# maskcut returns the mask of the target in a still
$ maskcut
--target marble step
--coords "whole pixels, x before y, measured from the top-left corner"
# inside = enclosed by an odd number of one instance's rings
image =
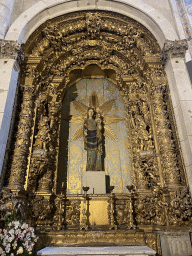
[[[109,255],[118,256],[124,255],[125,256],[149,256],[154,255],[157,253],[155,251],[150,248],[146,246],[112,246],[108,247],[47,247],[39,251],[38,251],[37,255],[50,256],[64,256],[68,255],[83,256],[90,256],[94,255],[103,256]]]

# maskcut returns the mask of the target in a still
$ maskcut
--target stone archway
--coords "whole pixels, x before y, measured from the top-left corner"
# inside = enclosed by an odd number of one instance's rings
[[[77,229],[88,229],[87,212],[93,209],[99,209],[94,220],[89,220],[89,224],[93,229],[102,224],[113,231],[103,232],[104,236],[99,236],[98,241],[102,243],[111,237],[112,244],[123,238],[127,242],[131,241],[132,233],[128,231],[114,233],[115,228],[129,229],[137,227],[143,230],[134,231],[134,244],[145,243],[157,251],[158,243],[158,235],[152,231],[152,226],[157,225],[160,230],[166,226],[174,228],[180,225],[184,226],[191,225],[191,217],[190,213],[191,203],[182,159],[168,87],[160,57],[161,52],[158,42],[146,28],[134,20],[112,12],[98,11],[86,11],[73,13],[58,17],[45,23],[34,32],[23,47],[25,58],[21,68],[19,102],[18,106],[11,151],[9,158],[4,185],[20,195],[25,191],[29,192],[28,199],[31,203],[31,210],[34,215],[29,217],[40,231],[51,227],[54,232],[47,233],[50,243],[59,243],[60,239],[57,230],[68,228],[76,229],[75,233],[71,232],[62,233],[62,240],[68,242],[74,243],[78,232],[78,243],[90,241],[92,235],[86,230],[86,240]],[[57,173],[62,100],[68,88],[80,78],[85,77],[86,68],[92,71],[95,66],[99,68],[103,76],[113,81],[121,92],[126,110],[126,123],[132,174],[132,187],[128,187],[132,193],[98,195],[96,201],[94,196],[89,196],[90,206],[86,209],[86,195],[69,195],[65,193],[65,187],[61,188],[62,195],[56,193],[57,181]],[[171,42],[164,51],[163,60],[167,59]],[[185,49],[184,42],[180,48]]]
[[[81,73],[90,64],[98,65],[102,70],[114,70],[112,77],[121,91],[127,111],[126,117],[128,135],[130,143],[129,150],[132,166],[132,182],[136,188],[148,195],[152,189],[158,191],[167,186],[173,195],[178,188],[186,185],[181,153],[176,150],[179,146],[176,136],[174,122],[168,88],[160,58],[160,48],[153,36],[140,24],[129,18],[109,12],[78,12],[59,17],[46,23],[33,34],[23,48],[26,56],[22,69],[21,85],[22,91],[22,102],[15,134],[15,140],[6,180],[9,188],[13,190],[21,190],[25,189],[32,192],[45,193],[50,193],[56,190],[58,151],[58,141],[59,135],[61,102],[67,88],[78,77],[74,77],[73,71],[78,69]],[[141,195],[140,202],[145,199]],[[161,195],[156,193],[155,197]],[[166,221],[161,218],[162,222]]]
[[[171,130],[171,115],[164,115],[165,110],[168,114],[169,98],[164,97],[167,91],[165,75],[160,60],[160,49],[156,41],[149,32],[140,24],[132,20],[116,14],[107,12],[82,12],[65,15],[45,24],[34,33],[24,47],[27,57],[23,66],[23,75],[21,81],[25,93],[23,100],[22,110],[20,115],[29,118],[31,125],[23,127],[23,120],[21,116],[21,127],[19,128],[13,158],[9,186],[22,189],[24,185],[25,173],[27,167],[27,179],[32,180],[38,177],[36,169],[42,167],[42,173],[45,167],[40,164],[35,167],[31,166],[34,157],[35,166],[38,157],[46,159],[47,153],[42,151],[34,153],[32,159],[26,157],[35,150],[46,149],[46,140],[39,138],[39,146],[37,142],[38,133],[43,129],[45,133],[51,137],[53,150],[49,152],[52,156],[53,162],[57,162],[58,133],[54,132],[60,128],[58,119],[60,114],[61,100],[68,86],[74,78],[71,72],[76,69],[83,70],[87,65],[94,64],[100,66],[102,70],[110,69],[115,71],[115,78],[117,85],[122,91],[127,111],[127,123],[128,135],[132,142],[130,147],[133,175],[132,182],[145,189],[153,183],[158,187],[168,186],[172,187],[184,183],[183,167],[176,158],[175,151],[177,143]],[[50,166],[50,172],[42,177],[43,182],[42,189],[51,192],[52,175],[56,177],[56,168],[53,163],[46,162],[46,166]],[[24,177],[18,183],[18,172]],[[50,135],[47,127],[48,123],[52,131]],[[44,115],[49,121],[41,120]],[[26,130],[25,137],[21,138],[24,134],[22,129]],[[143,181],[148,178],[148,183]],[[43,176],[40,171],[39,177]],[[143,183],[138,182],[142,179]]]
[[[58,0],[51,4],[40,1],[21,15],[11,26],[6,35],[6,41],[2,43],[5,47],[3,58],[8,59],[10,76],[7,76],[5,83],[10,86],[10,93],[15,95],[17,77],[19,72],[19,66],[11,59],[15,59],[17,55],[19,46],[18,43],[25,43],[29,36],[44,22],[57,16],[75,11],[90,10],[106,10],[106,8],[111,11],[117,12],[126,16],[128,16],[137,20],[147,28],[156,38],[161,48],[162,48],[166,39],[173,40],[178,39],[176,32],[170,23],[156,10],[147,4],[141,4],[140,1],[132,3],[131,1],[117,1],[119,2],[103,1],[91,2],[87,4],[82,1],[63,1]],[[10,96],[8,102],[5,107],[6,113],[6,118],[4,117],[2,121],[2,134],[4,134],[4,138],[2,140],[2,155],[0,158],[0,167],[3,167],[2,178],[3,180],[5,168],[3,166],[4,158],[7,159],[6,146],[8,139],[8,133],[7,126],[9,127],[11,123],[11,118],[14,102],[14,97]],[[188,155],[184,154],[185,162],[188,167]],[[179,117],[178,124],[179,126],[182,122]],[[171,77],[170,67],[167,72]],[[186,151],[186,146],[181,147]],[[188,174],[188,178],[190,179],[190,174]],[[178,135],[182,137],[182,133]],[[172,83],[172,76],[170,79]],[[188,140],[185,144],[189,143]],[[166,21],[166,27],[164,25]],[[18,40],[15,43],[14,40]],[[183,113],[180,113],[180,117]],[[189,169],[188,173],[190,173]]]
[[[172,26],[170,22],[160,13],[150,5],[146,3],[142,3],[138,0],[134,1],[134,4],[131,0],[109,1],[92,1],[88,2],[84,1],[69,1],[57,0],[53,2],[40,1],[24,12],[11,26],[6,34],[5,39],[8,40],[16,40],[20,43],[25,43],[29,36],[41,25],[48,20],[66,14],[73,12],[79,11],[90,10],[97,10],[104,11],[106,10],[118,13],[127,16],[136,20],[145,26],[155,37],[158,41],[162,49],[165,39],[172,40],[178,40],[178,36],[175,30]]]

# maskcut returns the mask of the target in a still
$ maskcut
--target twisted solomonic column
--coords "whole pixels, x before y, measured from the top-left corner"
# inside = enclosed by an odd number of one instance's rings
[[[9,181],[8,186],[11,190],[22,190],[24,189],[25,177],[27,165],[27,161],[29,150],[29,146],[30,140],[31,130],[33,119],[33,101],[34,91],[33,87],[29,85],[25,85],[24,87],[23,96],[23,102],[21,106],[21,111],[19,115],[18,131],[17,132],[15,146],[13,156]]]
[[[167,117],[167,112],[165,108],[165,103],[163,97],[163,90],[164,90],[163,86],[159,85],[158,85],[151,88],[151,96],[153,105],[154,113],[154,118],[157,134],[158,143],[159,147],[159,151],[161,156],[161,162],[163,173],[163,177],[166,185],[170,187],[171,186],[179,185],[180,184],[179,177],[179,173],[177,163],[173,138],[169,120]]]

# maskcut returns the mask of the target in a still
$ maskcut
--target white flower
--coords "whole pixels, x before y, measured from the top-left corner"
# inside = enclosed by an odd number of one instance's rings
[[[23,248],[24,247],[20,246],[17,252],[17,254],[22,254],[23,252]]]
[[[12,236],[8,238],[8,242],[12,242],[15,238],[14,234],[13,236]]]
[[[32,231],[31,236],[33,238],[37,237],[36,236]]]
[[[8,229],[0,229],[0,242],[2,247],[0,247],[0,255],[3,256],[9,255],[12,256],[19,255],[23,254],[24,250],[27,250],[31,255],[34,246],[37,241],[38,237],[34,234],[34,228],[28,226],[27,222],[22,224],[18,221],[13,221],[8,224]],[[18,239],[19,239],[23,242],[19,248],[17,248],[18,244]],[[11,247],[15,252],[16,253],[10,253]]]
[[[13,247],[17,247],[17,242],[16,239],[12,245]]]
[[[23,243],[23,246],[28,247],[28,241],[25,241],[25,243]]]
[[[10,251],[10,247],[6,247],[5,249],[6,253],[9,253]]]
[[[0,254],[4,253],[3,252],[3,250],[1,246],[0,248]]]
[[[5,248],[6,253],[9,253],[11,245],[9,244],[11,243],[8,243]]]
[[[20,222],[19,221],[15,221],[14,224],[16,230],[20,225]]]
[[[28,246],[27,249],[28,251],[32,251],[33,247],[32,246]]]
[[[30,244],[32,247],[36,244],[32,242]]]
[[[15,231],[15,235],[18,235],[19,231],[18,229],[16,230]]]
[[[27,232],[26,237],[29,241],[31,239],[31,235],[32,234],[28,233]]]
[[[22,223],[24,224],[20,227],[23,229],[27,229],[28,228],[28,224],[26,223]]]
[[[13,235],[15,231],[13,230],[15,229],[12,229],[7,232],[12,235]]]
[[[7,242],[4,238],[2,245],[5,247],[7,244]]]
[[[25,237],[26,231],[25,229],[21,234],[21,236]]]

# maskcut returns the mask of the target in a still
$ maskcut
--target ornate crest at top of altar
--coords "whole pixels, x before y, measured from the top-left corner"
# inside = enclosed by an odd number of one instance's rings
[[[100,32],[100,25],[101,21],[100,14],[98,13],[87,13],[86,16],[86,21],[88,36],[92,39],[94,39],[99,36]]]

